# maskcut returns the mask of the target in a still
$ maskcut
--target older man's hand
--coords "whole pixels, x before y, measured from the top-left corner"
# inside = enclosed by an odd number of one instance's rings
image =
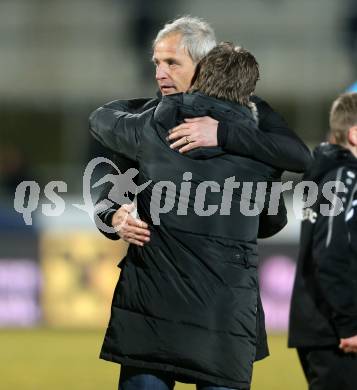
[[[174,149],[178,149],[180,153],[184,153],[190,150],[200,147],[213,147],[218,145],[217,136],[218,121],[208,116],[203,117],[191,118],[184,119],[184,122],[170,131],[168,139],[174,142],[169,146]]]
[[[112,216],[112,225],[117,232],[118,235],[125,241],[129,243],[141,246],[150,241],[150,231],[148,228],[148,224],[141,220],[132,216],[130,213],[135,209],[134,203],[130,204],[125,204],[118,209]]]
[[[341,339],[340,342],[339,348],[343,350],[346,353],[357,353],[357,335],[347,338]]]

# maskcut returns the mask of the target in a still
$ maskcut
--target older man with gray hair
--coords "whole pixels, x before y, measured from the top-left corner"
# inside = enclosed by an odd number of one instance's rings
[[[250,157],[278,168],[295,172],[304,172],[310,163],[311,157],[308,149],[293,131],[289,129],[284,119],[277,113],[263,100],[253,95],[251,101],[256,104],[259,117],[259,128],[253,129],[241,127],[228,126],[215,120],[209,116],[185,119],[184,123],[171,130],[170,139],[174,141],[172,147],[184,153],[195,148],[221,146],[225,151]],[[197,64],[216,44],[214,30],[204,21],[196,17],[185,16],[165,25],[163,29],[159,31],[153,46],[153,61],[157,70],[155,76],[160,90],[156,98],[144,99],[116,100],[106,104],[99,109],[105,109],[109,115],[115,116],[116,109],[135,113],[142,112],[158,104],[162,95],[188,91]],[[111,207],[104,211],[98,211],[96,217],[109,227],[119,227],[117,233],[109,233],[102,231],[109,239],[122,239],[129,243],[143,245],[148,242],[150,233],[145,223],[129,215],[135,206],[126,204],[119,207]],[[115,155],[115,159],[119,168],[123,171],[136,166],[133,162],[121,156]],[[97,203],[107,198],[111,188],[110,183],[103,188]],[[261,224],[262,236],[266,236],[264,225]]]
[[[208,116],[209,111],[205,110],[205,117],[186,119],[172,130],[168,138],[172,141],[171,148],[183,153],[199,148],[219,147],[226,153],[248,157],[282,170],[287,169],[299,172],[304,171],[310,161],[309,151],[294,133],[286,127],[285,122],[262,100],[254,96],[250,100],[256,104],[259,120],[259,127],[254,123],[219,121]],[[173,387],[175,379],[197,383],[199,389],[219,389],[221,385],[237,383],[226,378],[224,372],[212,374],[210,367],[213,361],[224,357],[224,345],[202,346],[204,351],[211,350],[208,357],[205,352],[200,358],[201,368],[197,370],[197,365],[194,361],[200,353],[199,339],[195,347],[195,359],[189,358],[183,361],[181,356],[174,365],[175,350],[165,351],[164,344],[158,341],[162,336],[174,341],[175,335],[158,334],[154,337],[148,337],[144,344],[154,353],[144,358],[139,341],[133,351],[133,342],[125,337],[125,332],[118,338],[118,326],[114,323],[118,317],[118,308],[123,302],[124,296],[120,294],[125,283],[131,283],[123,273],[115,291],[112,309],[112,315],[104,343],[101,356],[105,359],[123,363],[119,387],[123,389],[168,389]],[[166,25],[159,33],[155,40],[153,58],[156,68],[156,78],[162,95],[169,95],[186,91],[190,88],[197,64],[215,45],[214,33],[207,23],[195,18],[185,17]],[[110,208],[97,214],[102,221],[111,226],[122,225],[118,234],[108,234],[113,239],[121,237],[132,244],[129,249],[130,254],[141,250],[150,251],[150,247],[155,248],[155,242],[150,242],[149,220],[144,221],[128,216],[130,208],[127,204],[119,208]],[[158,99],[144,100],[115,101],[105,105],[91,115],[92,129],[99,114],[102,122],[114,128],[121,112],[138,113],[155,108],[160,101],[160,95]],[[256,319],[254,329],[245,329],[252,332],[255,346],[253,360],[260,359],[268,355],[262,307],[258,295]],[[135,166],[136,158],[131,159],[127,152],[126,159],[120,155],[118,165],[122,171]],[[125,356],[117,350],[125,350],[130,343],[130,356]],[[249,389],[249,381],[243,380],[239,389]],[[150,302],[150,307],[163,305],[162,301]],[[148,288],[142,280],[136,288],[144,289]],[[138,327],[137,340],[145,338]],[[98,201],[107,198],[107,187]],[[144,300],[151,300],[149,291],[147,295],[143,294]],[[143,314],[144,306],[140,313],[131,313],[134,317]],[[183,341],[177,340],[177,352]],[[151,318],[149,327],[153,326],[155,319]],[[168,291],[161,291],[163,300]],[[135,261],[130,260],[130,264],[135,267]],[[219,364],[228,364],[234,363],[227,361]],[[249,372],[245,372],[244,377],[249,377]],[[192,292],[186,297],[191,299]],[[207,359],[207,368],[203,363]],[[170,361],[166,360],[169,353]],[[152,330],[155,334],[155,325]],[[163,319],[157,318],[162,323]]]

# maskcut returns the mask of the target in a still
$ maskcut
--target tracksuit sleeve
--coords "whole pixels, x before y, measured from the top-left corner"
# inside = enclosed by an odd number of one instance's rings
[[[259,216],[259,221],[258,238],[261,239],[268,238],[280,232],[286,225],[288,221],[287,218],[287,212],[284,199],[282,193],[279,199],[278,212],[274,215],[270,215],[268,212],[268,205],[265,206]]]
[[[157,102],[155,99],[147,98],[134,98],[136,99],[118,100],[111,101],[103,105],[104,108],[112,109],[116,110],[123,111],[130,113],[139,113],[145,111],[145,110],[150,108],[155,105],[156,107]]]
[[[327,303],[331,309],[333,323],[340,338],[345,338],[357,335],[357,253],[356,249],[357,231],[357,198],[356,193],[357,179],[352,180],[348,175],[348,171],[355,177],[356,173],[348,170],[345,168],[341,168],[337,171],[336,180],[341,180],[345,185],[347,189],[347,193],[337,194],[340,199],[340,214],[333,216],[324,216],[320,214],[317,220],[314,231],[313,254],[317,282],[323,296]]]
[[[238,127],[232,122],[225,121],[219,122],[218,129],[218,143],[226,152],[251,157],[280,169],[300,173],[305,171],[311,163],[312,159],[310,151],[298,136],[293,131],[289,129],[284,119],[270,107],[267,103],[262,100],[257,98],[256,106],[257,105],[259,120],[259,128],[253,128],[243,123]]]
[[[123,111],[103,106],[94,111],[90,116],[89,121],[89,126],[91,134],[104,146],[119,154],[136,161],[140,145],[140,139],[146,119],[152,114],[154,108],[149,109],[140,114],[133,114]]]

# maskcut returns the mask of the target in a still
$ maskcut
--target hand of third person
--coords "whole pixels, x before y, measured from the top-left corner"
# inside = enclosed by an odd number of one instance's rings
[[[115,229],[120,237],[125,241],[129,243],[141,246],[150,241],[150,231],[148,228],[148,224],[141,220],[132,216],[131,213],[135,208],[134,202],[131,204],[125,204],[118,209],[113,215],[112,220],[112,225]]]
[[[203,117],[189,118],[185,119],[183,123],[172,129],[169,133],[168,139],[171,141],[175,141],[170,146],[171,148],[176,149],[178,148],[180,153],[184,153],[190,150],[200,147],[213,147],[218,145],[217,136],[218,121],[208,116]]]
[[[347,338],[344,338],[340,339],[340,343],[339,348],[343,350],[346,353],[357,353],[357,335]]]

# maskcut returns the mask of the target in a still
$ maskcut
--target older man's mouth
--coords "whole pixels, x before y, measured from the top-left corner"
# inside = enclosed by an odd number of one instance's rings
[[[174,86],[163,85],[159,87],[161,88],[160,89],[162,93],[162,94],[166,95],[165,94],[175,93],[176,91],[176,87]]]

